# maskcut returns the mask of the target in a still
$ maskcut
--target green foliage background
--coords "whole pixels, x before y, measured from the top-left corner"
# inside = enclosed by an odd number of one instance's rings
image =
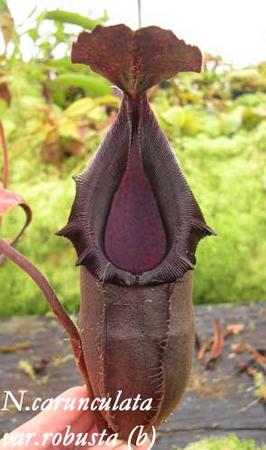
[[[192,443],[185,447],[185,450],[265,450],[266,448],[264,445],[258,448],[253,440],[242,440],[238,439],[235,435],[230,435],[224,437],[204,439],[198,442]],[[172,450],[178,450],[178,448],[173,447]]]
[[[265,226],[263,220],[264,187],[263,183],[266,143],[266,64],[237,71],[223,66],[219,59],[213,59],[201,74],[182,74],[151,92],[152,106],[161,125],[168,137],[209,225],[217,232],[217,237],[207,238],[200,243],[197,254],[198,265],[195,271],[194,302],[202,303],[258,301],[265,299]],[[33,208],[33,221],[17,248],[43,271],[52,283],[60,298],[70,312],[76,313],[79,303],[79,281],[78,269],[74,267],[76,257],[70,243],[54,234],[66,223],[74,195],[74,184],[71,177],[84,169],[108,130],[111,110],[117,109],[118,98],[113,96],[108,83],[85,68],[71,65],[68,55],[57,61],[50,54],[55,42],[50,38],[42,40],[37,26],[29,32],[39,54],[26,64],[17,51],[2,65],[2,79],[8,83],[12,98],[10,107],[0,99],[0,113],[5,129],[10,149],[11,179],[10,189],[21,194]],[[7,261],[0,270],[0,315],[44,313],[48,308],[38,290],[27,276]],[[4,219],[1,233],[6,237],[12,236],[23,221],[23,212],[15,209]],[[57,44],[67,39],[62,23],[56,20],[54,36]],[[50,151],[52,155],[49,162],[44,158]]]

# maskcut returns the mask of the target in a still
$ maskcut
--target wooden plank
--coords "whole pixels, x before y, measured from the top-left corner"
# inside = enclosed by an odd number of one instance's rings
[[[252,438],[259,443],[266,442],[266,419],[264,406],[258,403],[254,404],[254,383],[252,378],[245,374],[238,375],[235,367],[238,363],[249,359],[249,355],[245,353],[233,357],[232,346],[244,340],[257,348],[265,348],[265,337],[266,309],[264,304],[233,306],[229,305],[209,306],[196,308],[196,321],[198,333],[203,341],[212,335],[211,321],[218,318],[221,322],[222,328],[225,329],[227,325],[240,323],[245,326],[244,332],[225,341],[225,348],[223,357],[217,362],[213,370],[206,371],[195,358],[193,372],[190,386],[177,410],[171,415],[167,423],[162,425],[160,429],[161,433],[158,447],[162,450],[168,450],[173,445],[185,446],[188,442],[193,442],[205,436],[216,436],[234,433],[241,438]]]
[[[265,348],[265,335],[266,309],[263,303],[237,306],[225,305],[196,307],[197,330],[202,341],[212,335],[211,320],[219,318],[223,329],[229,324],[242,323],[245,327],[243,333],[226,339],[224,355],[216,364],[212,370],[205,370],[196,358],[189,388],[178,408],[159,429],[156,447],[161,450],[168,450],[177,446],[182,447],[205,436],[217,436],[234,432],[241,438],[252,438],[260,444],[266,441],[266,423],[265,408],[261,403],[254,403],[254,380],[246,374],[236,374],[236,364],[249,359],[249,353],[236,355],[232,354],[232,346],[244,340],[258,349]],[[83,383],[75,366],[69,343],[55,319],[46,317],[21,317],[23,318],[0,319],[0,406],[3,403],[3,390],[28,390],[25,406],[29,405],[34,397],[48,398],[53,397],[69,387]],[[25,410],[19,413],[14,409],[8,412],[0,411],[0,436],[13,429],[32,417],[32,413]],[[43,358],[48,362],[46,369],[33,380],[18,368],[19,361],[26,361],[32,365],[36,364],[40,366],[44,363]],[[19,347],[16,351],[12,351],[12,346]]]

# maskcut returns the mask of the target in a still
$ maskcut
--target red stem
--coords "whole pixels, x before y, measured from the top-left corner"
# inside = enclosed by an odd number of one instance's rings
[[[58,299],[53,289],[47,280],[37,268],[26,258],[11,246],[1,239],[0,240],[0,253],[2,253],[9,259],[27,273],[38,286],[42,292],[50,307],[67,333],[70,339],[76,359],[85,379],[87,379],[87,372],[85,368],[85,364],[83,362],[81,344],[79,333],[75,325],[68,315]]]
[[[2,184],[4,189],[7,189],[8,185],[9,177],[9,165],[8,148],[7,143],[5,137],[4,129],[1,120],[0,121],[0,140],[3,151],[3,177]]]

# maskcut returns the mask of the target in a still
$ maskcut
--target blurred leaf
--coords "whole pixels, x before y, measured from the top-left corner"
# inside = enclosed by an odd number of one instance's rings
[[[239,70],[234,70],[228,73],[227,77],[228,77],[233,95],[238,95],[242,94],[255,92],[259,90],[266,91],[266,77],[259,71],[255,68],[247,68]]]
[[[255,371],[253,377],[254,375],[255,391],[255,395],[259,401],[263,402],[266,406],[266,381],[264,376],[262,372]]]
[[[5,12],[9,12],[9,7],[8,9],[7,1],[5,0],[0,0],[0,13]]]
[[[108,82],[107,82],[102,78],[96,76],[90,75],[85,75],[73,73],[67,73],[60,75],[55,79],[48,81],[52,89],[57,89],[60,85],[60,89],[64,89],[71,87],[77,87],[85,89],[92,97],[99,96],[107,95],[111,93],[111,88]]]
[[[174,106],[161,114],[161,117],[169,124],[176,128],[181,129],[185,122],[185,114],[184,109],[180,107]]]
[[[87,114],[93,107],[93,99],[89,97],[87,97],[78,100],[74,102],[64,111],[64,115],[71,118],[75,118],[80,117]]]
[[[76,122],[66,117],[62,117],[59,123],[59,130],[60,136],[74,139],[79,141],[81,138],[81,134]]]
[[[237,335],[245,330],[245,325],[241,323],[233,323],[235,324],[231,324],[227,325],[226,330],[228,335]]]
[[[11,353],[16,352],[20,350],[27,350],[31,348],[33,346],[27,341],[18,341],[20,342],[16,342],[5,345],[1,345],[0,348],[0,353]]]
[[[231,434],[223,437],[212,437],[203,439],[200,441],[189,444],[183,450],[266,450],[265,445],[257,446],[254,440],[247,440],[239,439],[235,434]],[[182,449],[176,448],[176,450],[180,450]]]
[[[101,24],[103,24],[107,19],[108,18],[106,14],[102,17],[96,20],[91,19],[78,14],[61,10],[55,10],[53,11],[49,11],[45,13],[44,18],[45,19],[52,20],[60,22],[73,24],[89,30],[93,29],[96,25]]]
[[[56,28],[56,32],[54,33],[55,39],[56,37],[57,42],[65,42],[66,38],[66,34],[64,28],[64,24],[61,22],[56,22],[55,24]]]
[[[2,83],[2,78],[0,78],[0,99],[1,99],[6,102],[7,105],[10,105],[11,101],[11,94],[7,83],[3,82]]]
[[[186,135],[196,135],[201,129],[201,122],[199,118],[191,109],[187,109],[183,107],[175,106],[160,114],[161,117],[165,122],[173,127],[175,133],[179,132]]]
[[[39,33],[39,31],[37,27],[36,27],[29,29],[27,32],[28,34],[34,42],[38,40],[40,36]]]
[[[5,44],[7,47],[7,45],[11,39],[14,29],[14,24],[13,19],[9,12],[4,10],[5,11],[0,12],[0,26],[4,39]]]
[[[120,101],[117,97],[111,95],[107,95],[102,97],[93,99],[88,97],[80,99],[74,102],[65,110],[64,115],[68,117],[75,118],[86,116],[94,107],[102,105],[107,106],[115,106],[119,107]]]
[[[24,210],[26,218],[24,225],[18,234],[11,242],[12,246],[16,243],[23,234],[26,229],[29,225],[32,219],[32,212],[30,207],[24,200],[21,196],[12,192],[5,190],[7,189],[0,188],[0,218],[2,218],[12,209],[16,206],[20,206]],[[1,261],[2,263],[2,258]]]
[[[14,193],[8,191],[4,189],[0,188],[0,217],[2,217],[12,208],[17,205],[25,204],[24,200],[18,195]]]
[[[250,107],[246,107],[243,111],[243,125],[246,129],[250,130],[258,125],[262,120],[266,118],[266,108],[264,111]]]
[[[185,121],[182,127],[182,133],[190,136],[194,136],[200,132],[202,127],[201,122],[201,121],[197,115],[194,112],[190,111],[186,111],[185,117]]]
[[[65,158],[71,156],[77,156],[80,154],[83,142],[83,132],[77,124],[77,123],[69,118],[63,116],[59,121],[57,125],[48,132],[41,149],[42,158],[45,163],[52,164],[60,168]]]
[[[33,367],[30,363],[29,361],[25,360],[20,360],[18,366],[19,370],[23,371],[32,381],[36,381],[36,376]]]
[[[236,109],[231,112],[221,115],[221,122],[220,124],[221,132],[226,135],[231,135],[238,131],[240,128],[242,124],[242,116],[243,108],[241,107],[237,107]]]

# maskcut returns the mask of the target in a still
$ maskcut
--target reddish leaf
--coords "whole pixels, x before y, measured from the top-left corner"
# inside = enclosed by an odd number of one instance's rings
[[[210,352],[205,362],[205,367],[209,366],[209,364],[217,359],[222,355],[224,343],[224,337],[223,333],[221,329],[220,322],[219,320],[214,320],[213,322],[214,338],[212,347]]]
[[[266,368],[266,360],[265,351],[261,350],[258,350],[252,347],[251,346],[250,350],[253,356],[253,357],[257,364],[258,364],[264,368]]]
[[[221,322],[217,319],[213,321],[213,329],[214,335],[211,350],[204,362],[204,364],[206,368],[210,366],[210,364],[217,360],[222,354],[223,353],[224,341],[224,335],[221,328],[220,323]]]
[[[201,346],[198,352],[198,359],[200,360],[204,359],[205,355],[209,350],[210,349],[213,342],[213,337],[211,337],[211,338],[204,342]]]
[[[9,177],[9,159],[7,142],[5,136],[3,125],[0,119],[0,143],[2,147],[3,155],[3,175],[2,188],[0,188],[0,224],[3,217],[7,213],[16,206],[20,206],[24,210],[26,218],[24,225],[18,234],[10,243],[12,246],[16,243],[22,235],[30,223],[32,219],[32,213],[31,209],[21,196],[15,193],[8,191],[7,189]],[[0,254],[0,265],[4,262],[5,258],[4,256]]]
[[[241,323],[237,323],[235,324],[229,324],[226,329],[228,331],[225,333],[225,337],[227,337],[231,335],[237,335],[243,332],[245,328],[245,325]]]
[[[231,349],[234,354],[238,354],[246,352],[248,347],[247,348],[247,343],[244,341],[242,341],[236,344],[233,344],[231,347]]]
[[[17,194],[2,188],[0,188],[0,219],[16,206],[20,206],[24,210],[26,217],[25,223],[24,225],[16,237],[11,241],[11,245],[13,245],[17,242],[24,232],[30,223],[32,219],[32,212],[30,207],[25,201],[22,197]],[[4,262],[4,257],[0,254],[0,264]]]
[[[239,323],[235,324],[230,324],[226,327],[226,331],[222,333],[220,329],[219,321],[213,321],[214,335],[202,344],[199,349],[198,354],[198,359],[203,360],[207,352],[211,349],[211,354],[215,348],[214,355],[218,348],[217,346],[218,338],[221,345],[223,345],[224,340],[231,336],[239,334],[243,332],[245,328],[244,324]],[[205,360],[206,367],[209,364],[208,359],[213,357],[210,354],[207,359],[207,363]],[[237,347],[236,351],[233,349],[234,352],[240,352]],[[219,332],[222,336],[217,336]],[[244,349],[241,351],[245,351]],[[216,359],[218,358],[213,358]]]
[[[10,210],[17,205],[21,206],[25,211],[27,216],[27,222],[30,222],[31,218],[31,210],[29,206],[21,196],[15,193],[9,191],[5,189],[0,188],[0,217],[2,217]]]
[[[9,178],[9,158],[7,142],[5,136],[3,125],[0,119],[0,149],[2,146],[3,158],[3,172],[2,177],[3,175],[2,183],[2,187],[7,190]]]
[[[0,16],[0,28],[2,32],[5,44],[6,47],[7,45],[11,39],[13,31],[14,31],[14,23],[13,19],[8,10],[4,10],[6,11],[1,11]]]
[[[7,83],[3,82],[1,83],[0,84],[0,99],[4,100],[7,104],[8,105],[10,105],[11,101],[11,94],[9,89]]]

